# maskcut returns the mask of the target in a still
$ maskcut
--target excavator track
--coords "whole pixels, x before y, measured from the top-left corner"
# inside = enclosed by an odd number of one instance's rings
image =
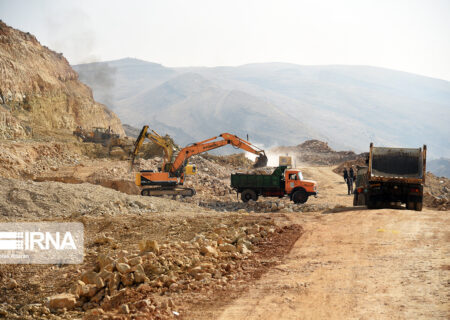
[[[141,191],[141,195],[144,196],[164,196],[166,195],[171,196],[175,196],[179,195],[185,197],[190,197],[195,195],[196,193],[195,189],[191,188],[183,188],[179,187],[171,188],[163,188],[159,187],[161,188],[146,188]]]

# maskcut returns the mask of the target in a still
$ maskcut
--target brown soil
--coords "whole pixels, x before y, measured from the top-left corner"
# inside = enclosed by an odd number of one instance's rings
[[[296,319],[300,318],[327,319],[390,319],[394,316],[399,319],[428,319],[449,318],[450,305],[448,301],[449,288],[448,284],[449,274],[445,268],[449,263],[449,232],[441,226],[449,225],[448,215],[442,215],[435,211],[411,212],[404,210],[371,210],[355,211],[351,210],[323,216],[315,221],[301,216],[292,217],[292,223],[301,223],[305,229],[305,235],[299,240],[280,266],[272,269],[253,285],[250,290],[214,317],[218,319]]]
[[[0,266],[0,314],[11,319],[56,318],[71,319],[86,317],[90,319],[105,318],[121,319],[138,318],[231,319],[316,318],[373,318],[388,319],[394,314],[399,318],[447,318],[449,314],[448,296],[449,234],[443,226],[449,225],[448,215],[429,209],[419,212],[397,209],[373,210],[352,206],[352,196],[348,196],[344,180],[328,166],[302,168],[304,177],[318,181],[319,196],[310,198],[305,205],[293,205],[286,199],[262,198],[255,203],[242,204],[228,186],[230,172],[243,169],[221,163],[218,159],[195,158],[200,174],[188,178],[188,184],[198,189],[198,194],[188,200],[146,197],[130,195],[97,185],[109,179],[131,183],[132,177],[126,161],[87,158],[83,153],[61,153],[53,162],[52,149],[31,148],[25,144],[6,148],[11,159],[20,159],[21,153],[30,153],[32,157],[16,166],[7,161],[1,169],[11,178],[2,178],[0,190],[0,221],[82,221],[85,226],[85,259],[82,265]],[[138,243],[143,239],[157,240],[162,247],[159,259],[171,264],[179,260],[210,264],[212,276],[199,281],[177,269],[178,289],[169,289],[169,285],[158,283],[172,274],[169,267],[160,277],[148,273],[150,284],[125,286],[115,295],[97,305],[84,300],[74,310],[47,312],[45,298],[68,291],[85,271],[97,270],[96,261],[100,253],[116,257],[126,250],[130,256],[139,254]],[[246,253],[220,253],[217,258],[200,255],[198,249],[183,249],[185,244],[192,246],[197,238],[206,237],[206,242],[214,246],[218,226],[230,234],[251,229],[256,225],[276,231],[267,234]],[[437,195],[448,189],[447,180],[428,179],[429,191]],[[31,170],[38,164],[40,169],[35,171],[34,180],[49,180],[45,182],[13,179],[25,170]],[[160,159],[141,160],[137,165],[147,168],[157,167]],[[149,300],[150,308],[138,309],[143,300]],[[17,287],[8,289],[7,284],[10,279],[17,281]],[[122,314],[122,304],[129,306],[130,314]],[[58,179],[76,184],[54,182]],[[215,278],[218,271],[221,277]]]

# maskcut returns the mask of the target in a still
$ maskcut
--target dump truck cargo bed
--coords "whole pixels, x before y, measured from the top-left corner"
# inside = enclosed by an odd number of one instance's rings
[[[424,155],[421,148],[396,148],[372,147],[371,160],[370,168],[371,178],[375,180],[386,181],[390,181],[394,180],[399,181],[403,181],[407,183],[411,183],[415,182],[418,183],[423,182],[424,176],[424,161],[423,157]]]
[[[275,188],[280,188],[280,180],[278,176],[268,175],[254,175],[242,174],[238,173],[231,176],[231,183],[232,187],[239,188],[251,187],[270,188],[274,187]]]
[[[249,173],[251,174],[243,173],[236,173],[231,175],[231,186],[236,189],[253,188],[278,188],[282,187],[282,179],[283,173],[286,167],[279,167],[274,170],[272,174],[263,174]]]
[[[376,178],[393,179],[418,180],[423,179],[423,153],[421,148],[397,148],[377,147],[373,147],[371,163],[371,176]]]

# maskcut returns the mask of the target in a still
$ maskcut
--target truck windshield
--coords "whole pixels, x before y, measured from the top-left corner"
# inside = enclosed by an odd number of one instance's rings
[[[299,173],[293,173],[289,174],[289,180],[303,180],[303,177],[301,172],[297,172]]]

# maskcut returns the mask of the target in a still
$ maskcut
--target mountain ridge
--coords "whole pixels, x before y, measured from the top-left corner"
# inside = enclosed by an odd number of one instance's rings
[[[149,71],[144,76],[128,74],[129,80],[123,82],[127,71],[119,69],[121,63],[133,63],[133,59],[119,59],[107,63],[121,76],[116,76],[116,88],[127,86],[133,90],[112,93],[113,98],[112,109],[117,112],[133,113],[138,104],[140,122],[129,123],[139,127],[144,120],[151,125],[151,120],[185,131],[204,125],[191,117],[192,124],[183,119],[179,123],[171,120],[173,114],[178,115],[205,111],[207,115],[224,114],[224,109],[236,110],[236,105],[245,110],[246,101],[254,107],[250,108],[254,112],[257,104],[267,109],[268,122],[272,117],[278,128],[267,126],[267,122],[259,128],[254,128],[251,136],[259,138],[252,142],[267,145],[280,142],[286,145],[295,145],[306,139],[315,138],[326,141],[335,149],[351,149],[358,152],[366,151],[369,144],[414,147],[427,143],[432,157],[450,156],[450,149],[446,138],[450,133],[446,123],[450,116],[450,82],[400,71],[368,66],[303,66],[286,63],[249,64],[235,67],[194,67],[170,68],[156,64],[165,71]],[[197,86],[188,79],[171,93],[164,92],[162,85],[188,73],[197,75],[212,84],[213,89]],[[217,102],[223,97],[217,92],[243,92],[242,101],[233,100],[233,105],[223,105],[211,103],[215,89]],[[152,102],[162,98],[177,101],[172,104],[163,104],[163,110],[170,109],[172,113],[158,114]],[[200,139],[220,133],[210,130],[195,130],[190,135],[195,139]],[[183,92],[182,86],[195,86],[198,91],[192,90],[181,100],[175,97]],[[237,125],[225,131],[244,132],[243,128]],[[216,124],[212,127],[221,132],[220,122],[212,117]],[[244,116],[248,123],[252,123],[252,115],[248,114]],[[296,123],[291,129],[284,128],[286,123]],[[152,83],[143,86],[143,79],[151,79]],[[138,60],[137,64],[142,65],[154,63]],[[274,137],[269,142],[260,140],[268,136]],[[144,92],[152,92],[146,99],[142,98]],[[79,70],[80,78],[88,76]],[[184,140],[182,134],[173,138]],[[208,109],[199,104],[209,103]],[[94,95],[100,94],[94,88]],[[83,67],[73,66],[77,70]]]

